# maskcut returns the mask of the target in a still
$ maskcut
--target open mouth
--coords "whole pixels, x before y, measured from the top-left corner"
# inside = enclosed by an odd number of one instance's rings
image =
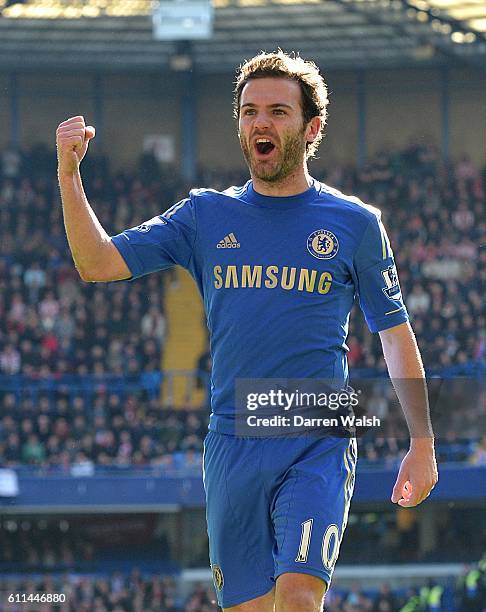
[[[255,146],[258,153],[263,156],[268,155],[272,152],[275,147],[275,145],[269,140],[265,138],[258,138],[255,143]]]

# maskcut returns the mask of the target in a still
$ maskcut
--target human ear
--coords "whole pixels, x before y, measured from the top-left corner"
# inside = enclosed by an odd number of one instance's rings
[[[317,116],[311,119],[307,126],[306,131],[306,139],[309,143],[313,142],[320,132],[321,128],[321,118]]]

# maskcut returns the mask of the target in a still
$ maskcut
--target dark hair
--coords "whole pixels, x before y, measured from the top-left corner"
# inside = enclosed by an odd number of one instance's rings
[[[303,118],[306,125],[314,117],[321,117],[321,130],[313,142],[307,143],[307,159],[314,156],[322,139],[327,117],[328,93],[326,84],[315,63],[303,59],[297,55],[290,56],[280,49],[274,53],[267,53],[263,52],[242,64],[237,73],[234,93],[233,106],[234,119],[239,120],[239,115],[241,95],[244,86],[252,79],[271,77],[291,79],[299,83],[302,94],[302,104]]]

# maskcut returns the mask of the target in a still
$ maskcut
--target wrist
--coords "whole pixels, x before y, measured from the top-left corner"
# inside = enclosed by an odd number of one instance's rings
[[[79,175],[79,167],[77,167],[73,169],[65,169],[58,166],[57,172],[59,180],[60,179],[71,179],[78,175]]]
[[[434,448],[435,439],[433,435],[426,437],[419,437],[415,438],[413,436],[410,440],[410,448]]]

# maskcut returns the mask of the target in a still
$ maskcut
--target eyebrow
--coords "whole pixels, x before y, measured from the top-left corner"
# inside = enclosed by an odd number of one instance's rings
[[[293,110],[294,107],[285,103],[276,103],[268,105],[269,108],[273,108],[282,107],[287,108],[291,110]],[[239,108],[250,107],[256,108],[259,105],[252,103],[246,103]]]

